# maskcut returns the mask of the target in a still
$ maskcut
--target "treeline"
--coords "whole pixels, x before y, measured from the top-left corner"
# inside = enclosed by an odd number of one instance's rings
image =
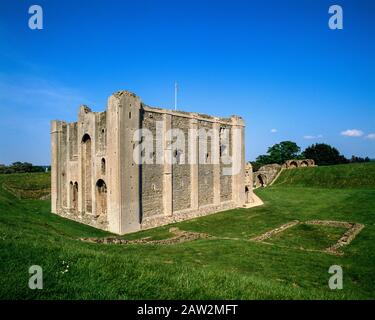
[[[342,155],[336,148],[324,143],[319,143],[311,145],[301,152],[301,148],[294,142],[290,141],[283,141],[268,148],[267,154],[258,156],[254,162],[252,162],[253,170],[256,171],[263,165],[276,163],[281,164],[285,163],[285,161],[293,159],[313,159],[317,165],[321,166],[324,165],[330,165],[350,163],[358,163],[369,162],[371,161],[369,157],[362,158],[354,155],[349,159]]]
[[[50,171],[50,166],[34,166],[33,164],[26,162],[15,162],[8,166],[0,164],[0,174],[22,173],[41,172],[45,172]]]

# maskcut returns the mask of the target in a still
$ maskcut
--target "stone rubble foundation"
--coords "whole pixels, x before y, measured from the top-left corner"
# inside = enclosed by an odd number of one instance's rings
[[[328,253],[331,253],[337,255],[343,255],[343,253],[337,250],[343,247],[349,245],[357,236],[361,232],[365,225],[360,223],[355,223],[335,221],[329,221],[314,220],[305,222],[305,224],[316,225],[321,225],[335,227],[343,227],[348,229],[338,240],[335,244],[324,250]]]
[[[318,225],[331,227],[346,228],[348,229],[337,241],[336,243],[329,247],[323,250],[309,250],[302,248],[298,248],[306,251],[314,251],[323,252],[336,255],[341,255],[345,254],[341,251],[339,249],[350,244],[362,230],[366,225],[359,223],[354,223],[342,221],[318,220],[313,220],[302,222],[295,220],[280,226],[280,227],[270,230],[263,234],[257,237],[251,239],[252,241],[262,242],[270,238],[275,235],[280,233],[290,228],[299,224],[314,225]]]
[[[175,235],[172,237],[167,239],[157,240],[150,240],[150,237],[143,238],[134,240],[128,240],[121,238],[117,237],[95,238],[80,238],[81,241],[94,243],[107,244],[167,244],[174,244],[186,242],[195,240],[200,239],[210,238],[211,236],[207,234],[187,231],[181,230],[175,227],[168,230]]]
[[[280,226],[280,227],[273,229],[257,237],[250,239],[258,242],[263,241],[270,238],[275,235],[284,231],[300,223],[298,220],[295,220]]]
[[[274,244],[264,241],[282,232],[299,224],[314,225],[319,225],[331,227],[347,228],[348,230],[339,238],[335,244],[323,250],[317,250],[307,249],[300,247],[298,249],[305,251],[321,252],[340,256],[344,254],[339,249],[350,244],[362,230],[365,226],[364,224],[341,221],[336,221],[314,220],[302,222],[295,220],[268,231],[261,235],[250,239],[250,241],[261,242],[272,245]],[[168,230],[171,233],[175,235],[171,238],[159,240],[152,240],[148,237],[134,240],[128,240],[118,237],[94,238],[80,238],[79,240],[86,242],[104,244],[154,244],[169,245],[193,241],[199,239],[203,239],[240,240],[240,238],[220,237],[216,237],[205,233],[201,233],[181,230],[177,227],[173,227]]]

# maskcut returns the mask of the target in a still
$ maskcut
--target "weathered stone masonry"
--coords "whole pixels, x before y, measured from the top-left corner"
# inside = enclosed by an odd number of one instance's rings
[[[229,118],[220,118],[199,114],[149,107],[142,103],[139,97],[127,91],[121,91],[109,97],[106,112],[93,112],[86,106],[80,106],[77,122],[51,121],[52,172],[52,212],[71,219],[119,234],[123,234],[200,216],[227,209],[241,207],[251,200],[245,194],[244,124],[242,119],[236,116]],[[137,143],[133,141],[134,132],[142,127],[152,131],[154,148],[157,142],[162,142],[162,155],[153,153],[150,157],[177,158],[177,164],[171,164],[167,162],[139,165],[134,162],[133,151]],[[240,168],[239,173],[234,175],[223,175],[222,171],[226,165],[211,162],[215,156],[220,158],[223,154],[233,156],[233,160]],[[209,137],[204,157],[200,160],[200,136],[188,129],[201,129],[217,129],[219,137]],[[190,141],[183,147],[172,150],[169,133],[171,128],[177,128],[183,131],[186,139]],[[222,150],[221,141],[223,132],[229,133],[229,150]],[[233,128],[240,129],[241,135],[235,135]],[[189,157],[196,159],[196,163],[189,161]],[[161,135],[155,134],[159,128]],[[213,146],[216,140],[218,145]]]

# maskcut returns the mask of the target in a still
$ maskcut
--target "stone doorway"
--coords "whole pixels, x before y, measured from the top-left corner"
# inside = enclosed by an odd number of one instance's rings
[[[107,187],[105,182],[101,179],[99,179],[96,184],[96,216],[99,216],[106,215],[107,211]]]

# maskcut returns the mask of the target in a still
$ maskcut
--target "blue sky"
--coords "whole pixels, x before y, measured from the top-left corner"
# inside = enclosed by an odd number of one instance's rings
[[[52,118],[75,122],[79,105],[86,104],[96,111],[104,110],[108,96],[119,89],[127,89],[139,95],[146,104],[172,108],[174,101],[174,80],[180,85],[179,109],[223,116],[238,114],[246,120],[246,153],[248,161],[265,152],[272,144],[285,140],[295,141],[303,148],[313,143],[324,142],[336,146],[344,155],[375,156],[375,1],[271,0],[241,1],[167,0],[112,1],[2,0],[0,7],[0,164],[19,160],[40,164],[50,164],[49,122]],[[28,28],[28,7],[33,4],[40,4],[44,11],[44,30],[32,30]],[[328,26],[328,7],[333,4],[341,5],[344,12],[344,30],[330,30]]]

